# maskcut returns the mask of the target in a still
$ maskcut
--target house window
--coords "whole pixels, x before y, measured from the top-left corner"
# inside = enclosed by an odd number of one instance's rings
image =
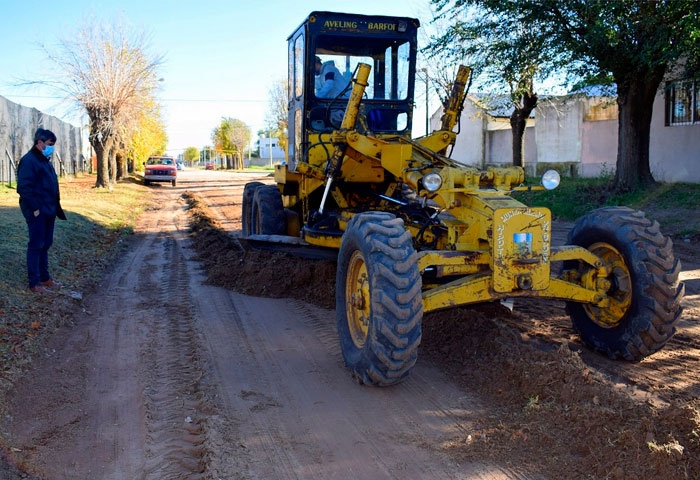
[[[700,82],[696,81],[687,81],[683,82],[676,82],[668,84],[666,90],[666,125],[690,125],[696,123],[700,123]]]

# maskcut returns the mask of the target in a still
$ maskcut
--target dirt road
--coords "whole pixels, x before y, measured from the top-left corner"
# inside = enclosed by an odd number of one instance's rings
[[[240,230],[240,197],[244,184],[254,176],[210,171],[184,171],[176,187],[156,186],[160,205],[140,217],[129,251],[95,292],[88,293],[76,312],[75,325],[60,331],[12,395],[7,417],[1,420],[11,458],[40,479],[385,479],[668,478],[697,478],[698,471],[698,412],[700,341],[699,266],[691,248],[684,274],[690,288],[681,330],[665,350],[638,364],[611,362],[580,347],[559,304],[542,302],[517,305],[514,313],[492,306],[426,316],[420,361],[409,379],[396,387],[383,389],[358,386],[344,367],[337,343],[334,312],[322,301],[280,298],[309,265],[241,252],[220,240],[204,245],[205,237],[190,235],[191,210],[182,194],[202,200],[207,215],[227,234]],[[202,254],[230,276],[244,271],[246,286],[267,296],[250,296],[215,284],[202,266]]]
[[[207,285],[198,263],[189,259],[194,255],[188,236],[188,217],[182,195],[184,190],[199,192],[215,204],[231,202],[231,191],[195,180],[197,173],[183,174],[178,188],[158,187],[159,206],[141,216],[130,251],[93,294],[87,294],[75,326],[59,333],[14,395],[11,418],[4,420],[13,440],[13,455],[36,475],[48,479],[125,479],[206,478],[239,479],[525,478],[516,468],[484,462],[458,463],[442,452],[441,444],[468,441],[472,419],[482,416],[485,406],[426,362],[417,368],[413,381],[392,389],[366,389],[353,382],[342,364],[335,336],[334,313],[300,301],[258,298]]]

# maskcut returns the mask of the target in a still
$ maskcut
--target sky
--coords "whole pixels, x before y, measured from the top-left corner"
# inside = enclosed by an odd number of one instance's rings
[[[56,92],[17,86],[22,80],[48,80],[56,69],[46,52],[59,52],[58,44],[90,20],[113,22],[120,20],[149,35],[148,52],[164,58],[158,69],[159,93],[168,139],[168,154],[176,155],[189,146],[200,148],[211,143],[211,132],[225,116],[245,121],[253,133],[265,128],[270,89],[277,82],[287,78],[287,38],[311,12],[316,10],[413,17],[423,20],[429,10],[429,0],[266,0],[127,0],[113,1],[91,0],[56,0],[47,4],[4,0],[1,9],[4,26],[0,31],[0,94],[13,102],[35,108],[79,126],[87,125],[87,117],[76,112],[75,108],[65,103]],[[414,133],[424,134],[425,99],[417,88]],[[438,100],[433,98],[434,108],[438,107]]]

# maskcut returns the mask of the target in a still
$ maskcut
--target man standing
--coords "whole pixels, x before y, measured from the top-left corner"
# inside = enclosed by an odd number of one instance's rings
[[[26,257],[30,292],[38,293],[48,293],[47,288],[62,286],[51,278],[48,268],[48,251],[53,242],[54,225],[56,217],[65,221],[66,217],[61,207],[58,179],[52,164],[49,160],[54,150],[54,146],[57,139],[54,133],[48,130],[39,128],[34,135],[34,145],[30,151],[22,157],[17,168],[17,190],[20,197],[19,202],[21,210],[27,223],[29,238]]]

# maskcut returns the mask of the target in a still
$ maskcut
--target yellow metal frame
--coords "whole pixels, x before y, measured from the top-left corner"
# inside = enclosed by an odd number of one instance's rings
[[[525,172],[521,167],[488,168],[484,170],[460,165],[443,156],[446,150],[455,140],[454,128],[460,111],[469,70],[461,67],[442,120],[441,129],[414,141],[398,136],[372,137],[353,131],[370,68],[360,63],[340,129],[330,133],[309,134],[308,158],[292,172],[284,165],[276,167],[275,178],[282,193],[284,207],[290,208],[301,203],[305,216],[309,196],[320,188],[324,188],[324,199],[330,196],[341,211],[337,221],[342,232],[354,214],[352,209],[362,210],[362,203],[333,183],[337,178],[347,183],[382,185],[389,191],[379,192],[389,197],[399,182],[406,184],[441,211],[440,232],[420,231],[435,246],[434,250],[418,252],[418,266],[422,273],[430,272],[430,281],[423,281],[423,311],[427,312],[466,304],[490,301],[511,297],[547,297],[585,303],[592,316],[602,317],[604,326],[615,325],[629,304],[629,298],[611,301],[606,293],[610,286],[609,276],[616,273],[621,279],[630,274],[618,252],[609,246],[598,246],[591,251],[575,246],[551,248],[551,214],[547,208],[530,208],[509,196],[512,191],[524,189]],[[362,299],[369,294],[361,278],[367,274],[360,259],[351,261],[346,298]],[[366,333],[363,328],[367,305],[348,305],[348,322],[357,344]],[[339,249],[342,237],[335,232],[329,233],[305,230],[301,233],[308,244]],[[581,269],[558,276],[552,276],[552,262],[578,261]],[[435,193],[424,189],[421,178],[430,173],[439,173],[443,185]],[[409,223],[405,226],[416,237],[421,229]],[[392,178],[398,179],[395,183],[385,181]]]

